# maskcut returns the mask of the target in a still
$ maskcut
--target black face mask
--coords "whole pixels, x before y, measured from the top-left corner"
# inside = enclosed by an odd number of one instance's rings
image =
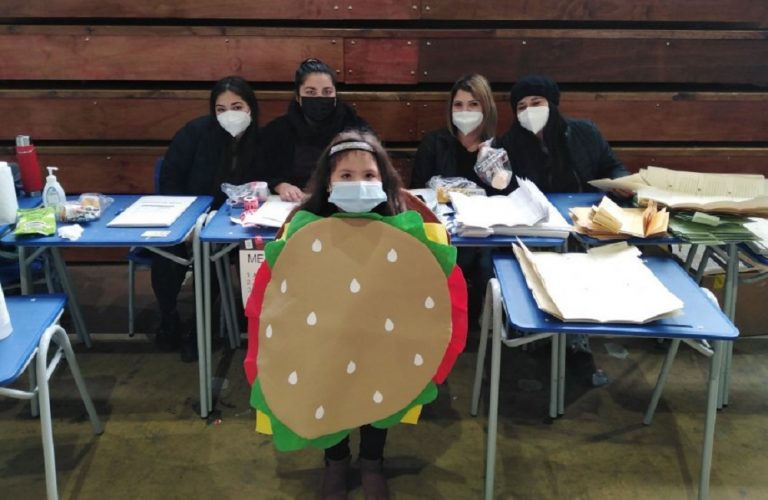
[[[301,96],[300,101],[303,114],[310,120],[314,122],[319,122],[323,121],[332,115],[336,106],[336,97],[313,97]]]

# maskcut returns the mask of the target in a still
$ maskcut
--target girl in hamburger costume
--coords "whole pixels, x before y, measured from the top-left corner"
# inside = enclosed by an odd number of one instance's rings
[[[257,430],[272,434],[277,449],[285,451],[311,446],[325,449],[325,472],[322,489],[322,498],[347,498],[347,472],[350,464],[349,433],[360,427],[360,471],[365,498],[388,498],[388,491],[381,464],[387,429],[399,422],[416,422],[421,406],[437,398],[436,384],[444,382],[466,341],[466,286],[460,269],[455,265],[456,254],[439,222],[425,222],[419,212],[410,209],[414,200],[401,186],[401,182],[380,142],[372,133],[357,129],[338,134],[326,148],[310,181],[308,197],[282,230],[282,237],[266,246],[266,263],[259,268],[247,306],[249,342],[244,368],[252,388],[251,403],[257,410]]]

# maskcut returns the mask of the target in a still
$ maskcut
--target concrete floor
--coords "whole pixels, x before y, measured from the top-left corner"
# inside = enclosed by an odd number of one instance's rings
[[[248,404],[249,389],[241,368],[244,351],[215,351],[216,383],[221,389],[216,413],[206,421],[198,417],[197,364],[181,364],[177,353],[158,353],[145,335],[128,342],[123,335],[111,335],[119,341],[99,339],[92,350],[77,347],[80,366],[105,427],[104,435],[94,436],[68,370],[59,370],[52,384],[54,425],[60,497],[64,499],[273,498],[315,498],[322,476],[321,452],[315,449],[283,454],[275,451],[269,438],[255,433],[253,414]],[[607,372],[612,382],[597,390],[569,379],[565,415],[552,423],[547,418],[548,349],[544,344],[532,351],[504,349],[495,495],[499,498],[538,499],[696,498],[703,427],[707,359],[682,345],[652,427],[640,424],[665,351],[659,343],[626,339],[597,339],[592,343],[598,365]],[[385,457],[393,498],[481,498],[486,431],[485,405],[477,419],[469,415],[472,376],[475,364],[475,341],[461,358],[436,402],[425,408],[420,425],[398,425],[390,431]],[[711,499],[768,498],[768,384],[768,341],[744,339],[736,343],[730,407],[718,414],[711,483]],[[16,499],[43,498],[45,490],[39,423],[29,417],[28,406],[14,400],[0,399],[0,498]],[[72,271],[88,324],[94,333],[125,332],[124,267],[74,267]],[[151,331],[154,325],[153,303],[145,272],[140,277],[138,331]],[[624,346],[630,355],[624,360],[609,356],[604,346],[608,342]],[[359,486],[355,486],[350,498],[363,498]],[[192,299],[186,294],[183,306],[188,309]]]

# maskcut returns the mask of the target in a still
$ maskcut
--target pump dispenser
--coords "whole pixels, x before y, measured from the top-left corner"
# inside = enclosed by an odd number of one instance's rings
[[[43,205],[46,207],[55,207],[62,204],[66,201],[65,193],[62,187],[59,183],[54,173],[59,168],[54,166],[48,166],[47,169],[49,174],[46,178],[46,183],[43,190]]]

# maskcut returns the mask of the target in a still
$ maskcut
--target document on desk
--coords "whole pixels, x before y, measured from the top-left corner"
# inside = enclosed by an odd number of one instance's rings
[[[641,260],[639,249],[622,242],[591,249],[588,253],[531,252],[520,242],[513,247],[526,279],[539,308],[566,322],[607,322],[644,323],[674,314],[683,309],[684,303],[666,288]]]
[[[455,192],[449,194],[456,214],[454,221],[457,235],[473,237],[485,237],[492,234],[536,236],[568,237],[571,227],[559,212],[530,180],[518,178],[519,187],[507,196],[469,196]]]
[[[113,219],[107,223],[107,227],[170,227],[192,203],[196,200],[196,196],[142,196]]]
[[[654,188],[667,192],[683,195],[745,199],[768,196],[768,182],[762,174],[705,173],[684,171],[679,171],[653,166],[648,166],[635,174],[614,179],[597,179],[588,183],[602,190],[623,189],[635,192],[645,188]]]
[[[246,214],[242,219],[241,223],[244,225],[255,225],[269,227],[279,228],[283,225],[290,214],[296,207],[299,203],[283,201],[277,196],[273,195],[254,212]]]

